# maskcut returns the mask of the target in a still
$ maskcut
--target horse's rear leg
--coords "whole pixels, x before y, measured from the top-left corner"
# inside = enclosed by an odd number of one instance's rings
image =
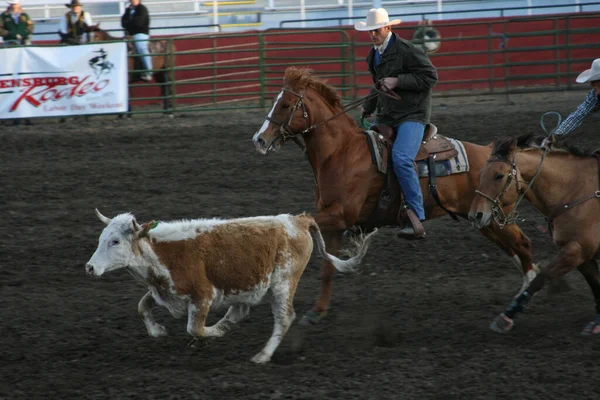
[[[321,211],[314,217],[321,230],[326,246],[326,251],[331,254],[336,255],[339,253],[343,240],[343,233],[346,228],[346,224],[342,216],[344,211],[340,205],[335,205],[325,210]],[[321,278],[320,291],[312,310],[305,314],[300,321],[300,324],[305,326],[317,324],[327,313],[331,297],[333,279],[335,272],[334,267],[328,262],[323,262],[321,270]]]
[[[491,330],[498,333],[507,333],[513,328],[514,324],[513,320],[519,312],[523,311],[526,305],[538,291],[542,289],[548,280],[557,279],[563,277],[569,272],[578,267],[584,263],[582,248],[580,244],[574,240],[561,247],[559,252],[546,267],[544,267],[528,285],[526,289],[512,301],[508,308],[493,321],[490,325]]]
[[[321,268],[320,282],[320,292],[312,309],[304,315],[300,321],[300,324],[305,326],[317,324],[327,314],[332,293],[333,278],[335,274],[335,268],[328,262],[324,261]],[[323,237],[326,245],[326,251],[330,254],[337,256],[341,247],[343,239],[343,230],[337,231],[322,232]]]
[[[583,264],[578,267],[579,270],[585,278],[591,289],[595,299],[597,316],[594,320],[587,324],[582,333],[582,335],[595,335],[600,334],[600,275],[597,262],[593,259]]]
[[[171,107],[171,100],[169,72],[167,71],[162,71],[162,77],[161,90],[163,98],[163,110],[165,110],[165,115],[173,116],[172,112],[168,111]]]

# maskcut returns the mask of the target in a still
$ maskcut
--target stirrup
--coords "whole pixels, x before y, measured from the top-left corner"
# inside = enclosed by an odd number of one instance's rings
[[[401,231],[397,234],[401,237],[411,237],[416,239],[420,239],[425,237],[425,231],[423,226],[420,220],[413,210],[407,208],[406,212],[410,224],[401,229]]]

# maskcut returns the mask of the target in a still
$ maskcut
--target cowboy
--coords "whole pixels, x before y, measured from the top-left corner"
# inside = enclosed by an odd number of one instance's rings
[[[22,9],[20,5],[20,0],[10,0],[8,2],[9,6],[5,12],[0,15],[0,35],[6,43],[11,41],[23,45],[31,45],[31,41],[30,37],[33,31],[34,25],[29,16]]]
[[[92,26],[92,19],[90,14],[82,9],[82,4],[77,0],[72,0],[70,4],[65,4],[66,7],[70,8],[70,11],[63,15],[59,23],[59,34],[61,37],[61,43],[68,44],[79,44],[89,42],[91,41],[89,26]]]
[[[600,58],[596,58],[592,63],[591,68],[580,73],[576,79],[576,83],[584,83],[589,82],[592,89],[588,93],[581,104],[559,125],[553,133],[561,139],[568,137],[576,128],[580,126],[584,119],[592,113],[600,109]],[[546,138],[542,143],[542,147],[546,147],[550,141],[550,138]]]
[[[139,75],[141,80],[152,81],[152,60],[150,55],[148,38],[150,38],[149,33],[150,18],[147,8],[142,4],[140,0],[130,0],[130,3],[123,15],[120,23],[126,32],[126,34],[133,37],[137,54],[140,54],[144,65],[147,71]]]
[[[376,122],[391,126],[398,133],[392,149],[392,159],[395,173],[399,181],[404,197],[410,222],[400,230],[399,236],[419,238],[424,237],[425,233],[422,223],[425,219],[423,200],[420,184],[414,165],[414,161],[422,141],[426,125],[430,122],[432,89],[438,81],[437,71],[424,51],[410,42],[393,33],[391,27],[402,22],[398,19],[390,21],[387,10],[381,8],[369,10],[365,21],[355,23],[355,30],[368,32],[373,45],[366,59],[368,68],[374,83],[381,82],[382,86],[400,96],[400,100],[381,94],[365,103],[362,108],[363,117],[367,117],[376,112]]]

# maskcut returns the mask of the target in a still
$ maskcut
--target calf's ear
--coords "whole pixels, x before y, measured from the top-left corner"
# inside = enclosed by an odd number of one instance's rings
[[[133,222],[134,226],[134,230],[136,238],[143,238],[148,236],[148,232],[155,227],[159,223],[154,220],[150,221],[152,222],[142,224],[141,226],[137,224],[138,223],[134,220]]]

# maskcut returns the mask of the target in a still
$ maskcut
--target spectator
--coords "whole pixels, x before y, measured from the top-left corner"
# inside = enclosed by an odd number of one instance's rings
[[[150,18],[147,8],[141,2],[141,0],[130,0],[130,4],[125,11],[122,17],[121,24],[128,35],[133,37],[136,50],[138,54],[142,55],[142,60],[146,70],[145,73],[140,74],[140,79],[151,82],[153,73],[151,72],[152,68],[152,59],[150,55],[149,44],[148,39],[150,38],[149,33]]]
[[[11,42],[23,45],[31,45],[31,35],[33,31],[34,25],[27,13],[23,11],[20,5],[20,0],[11,0],[7,2],[9,5],[6,11],[0,15],[0,35],[4,40],[6,42]]]
[[[92,26],[92,19],[90,14],[82,9],[82,4],[77,0],[72,0],[70,4],[64,4],[71,10],[61,17],[59,25],[59,34],[61,38],[61,43],[66,44],[77,44],[86,43],[91,41],[89,26]]]

